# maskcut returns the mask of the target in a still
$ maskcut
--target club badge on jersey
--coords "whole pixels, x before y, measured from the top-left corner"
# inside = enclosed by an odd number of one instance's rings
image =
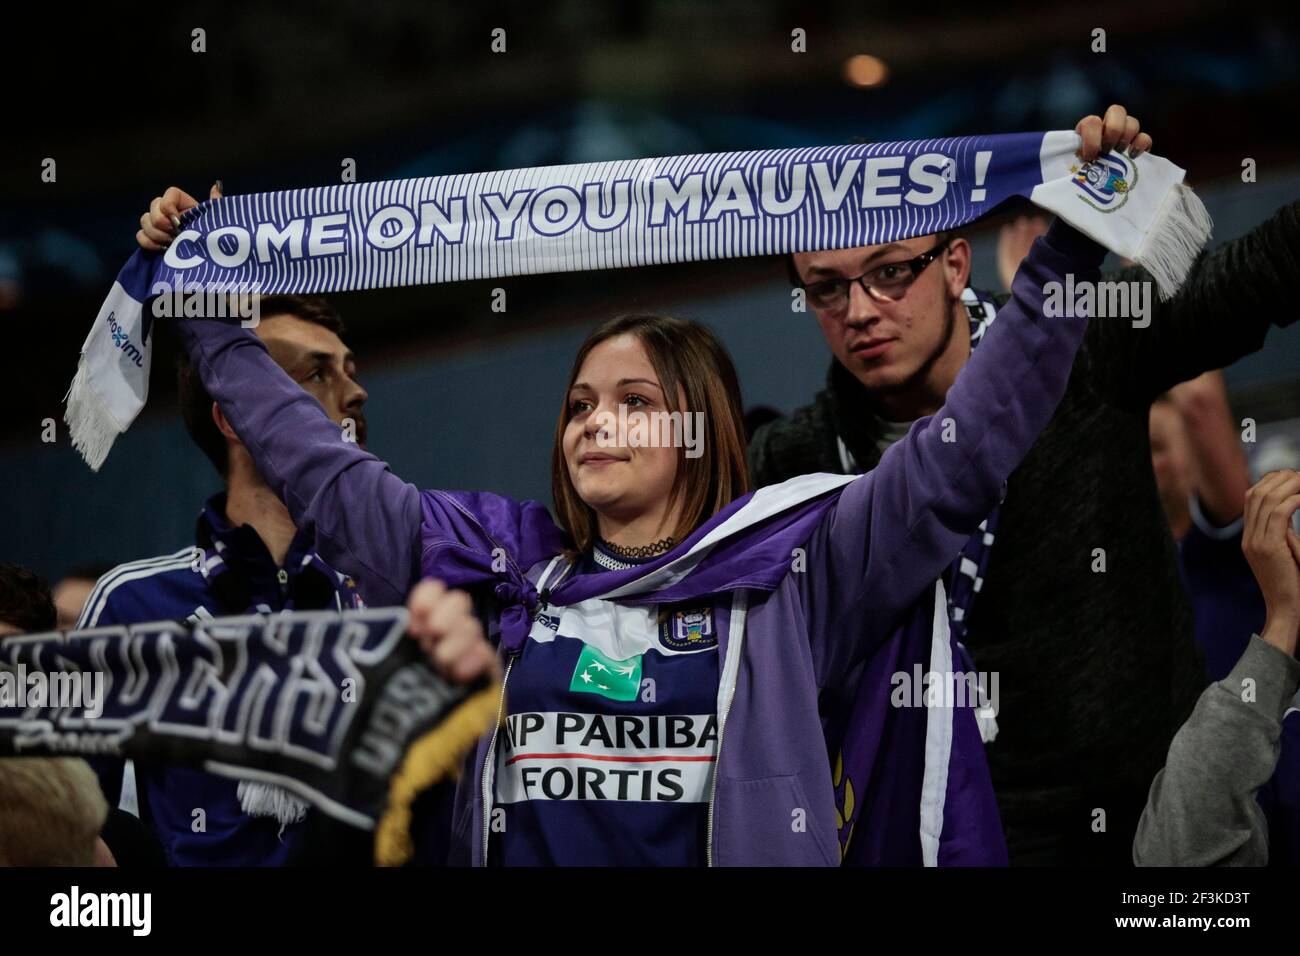
[[[675,651],[694,651],[717,647],[717,637],[713,622],[712,608],[706,606],[686,609],[676,609],[669,612],[660,623],[660,641],[666,647]]]

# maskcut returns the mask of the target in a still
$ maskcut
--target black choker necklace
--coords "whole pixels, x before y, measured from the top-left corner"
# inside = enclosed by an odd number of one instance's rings
[[[648,545],[632,547],[625,547],[616,545],[602,538],[598,539],[601,546],[610,552],[623,557],[634,558],[652,557],[665,553],[673,547],[676,539],[668,537]]]

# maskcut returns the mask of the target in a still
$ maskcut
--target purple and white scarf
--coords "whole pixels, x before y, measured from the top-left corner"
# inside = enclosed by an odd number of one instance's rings
[[[183,215],[179,235],[161,256],[137,251],[121,270],[84,343],[64,413],[74,445],[93,469],[101,467],[115,439],[137,417],[147,398],[153,320],[175,314],[224,316],[233,296],[242,319],[259,294],[332,292],[553,272],[590,270],[866,246],[957,228],[986,215],[1012,197],[1025,197],[1151,273],[1165,298],[1175,292],[1210,233],[1211,223],[1200,201],[1183,184],[1184,170],[1159,156],[1107,153],[1084,165],[1077,158],[1078,134],[1060,131],[650,158],[309,188],[229,197],[203,203]]]

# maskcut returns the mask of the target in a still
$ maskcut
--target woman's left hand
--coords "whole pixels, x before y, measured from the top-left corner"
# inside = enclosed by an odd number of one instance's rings
[[[1084,118],[1076,125],[1076,131],[1082,136],[1082,143],[1077,155],[1087,163],[1102,153],[1113,149],[1128,150],[1130,157],[1135,157],[1153,148],[1151,135],[1141,132],[1139,119],[1129,115],[1123,106],[1117,104],[1111,106],[1102,118],[1092,114]]]

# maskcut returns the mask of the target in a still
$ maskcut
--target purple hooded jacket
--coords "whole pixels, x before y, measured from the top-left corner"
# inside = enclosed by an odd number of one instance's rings
[[[999,498],[1004,483],[1036,440],[1063,394],[1087,320],[1080,317],[1043,318],[1044,286],[1073,272],[1076,282],[1096,280],[1104,249],[1058,221],[1033,247],[994,326],[963,369],[938,414],[918,421],[871,473],[849,481],[806,477],[738,499],[657,562],[626,571],[570,577],[553,574],[539,596],[537,583],[565,542],[542,505],[485,494],[422,492],[392,474],[382,460],[341,438],[314,398],[292,383],[251,332],[217,320],[181,319],[177,325],[201,377],[299,528],[314,528],[318,553],[335,568],[354,576],[369,605],[401,603],[420,576],[438,576],[454,587],[494,583],[489,625],[507,655],[522,644],[542,598],[557,606],[610,596],[630,607],[708,594],[732,596],[731,624],[720,636],[719,748],[710,813],[708,860],[719,865],[839,865],[843,824],[822,706],[824,694],[843,695],[864,679],[881,685],[881,719],[864,744],[869,783],[856,797],[854,840],[866,841],[868,861],[887,864],[1004,862],[1005,849],[972,711],[957,708],[936,734],[924,711],[888,707],[889,675],[956,660],[934,584]],[[458,790],[452,832],[453,862],[485,863],[488,739],[483,739]],[[767,517],[729,534],[723,526],[729,517],[754,510],[765,492],[788,498]],[[688,573],[657,582],[655,572],[684,563]],[[708,534],[717,539],[694,564],[687,557]],[[802,547],[803,570],[792,571],[792,550]],[[944,640],[932,640],[942,618]]]

